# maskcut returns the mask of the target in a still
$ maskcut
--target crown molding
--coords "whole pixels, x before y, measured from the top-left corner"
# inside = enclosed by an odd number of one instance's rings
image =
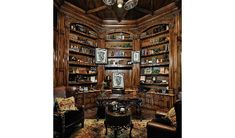
[[[77,7],[70,3],[65,1],[61,8],[61,10],[67,14],[71,14],[81,18],[84,20],[85,20],[92,22],[96,22],[94,23],[98,25],[101,26],[102,20],[99,18],[91,14],[86,14],[86,12],[82,9],[78,7]]]

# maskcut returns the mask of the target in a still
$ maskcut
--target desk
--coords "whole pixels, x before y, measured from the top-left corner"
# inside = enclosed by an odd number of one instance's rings
[[[116,101],[120,103],[123,103],[126,107],[127,108],[131,106],[134,106],[136,109],[136,114],[139,119],[142,120],[142,114],[141,110],[142,100],[136,96],[131,95],[127,94],[122,95],[120,94],[109,94],[109,95],[102,97],[101,96],[97,97],[97,102],[96,100],[97,106],[97,112],[96,117],[98,121],[100,117],[101,118],[104,118],[105,112],[105,108],[107,104],[113,101]]]
[[[132,122],[131,121],[131,114],[130,110],[127,110],[126,113],[112,112],[107,109],[109,108],[106,108],[105,112],[106,112],[104,124],[105,124],[106,132],[105,130],[105,135],[107,135],[107,129],[108,127],[114,130],[114,132],[115,138],[117,137],[117,132],[121,130],[122,129],[126,129],[130,127],[130,131],[129,135],[131,138],[131,133],[133,126]]]
[[[125,89],[125,94],[132,95],[137,95],[137,90],[132,89],[128,88]],[[107,93],[112,94],[112,89],[105,89],[106,94]]]

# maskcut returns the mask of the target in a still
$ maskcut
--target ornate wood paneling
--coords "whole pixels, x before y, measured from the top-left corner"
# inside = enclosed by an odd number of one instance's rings
[[[165,6],[165,7],[153,12],[153,15],[149,14],[137,20],[128,21],[124,20],[120,22],[113,20],[107,20],[103,21],[99,19],[92,14],[88,14],[84,11],[65,1],[58,11],[57,25],[54,29],[54,48],[53,46],[54,54],[54,86],[67,85],[67,74],[68,70],[67,66],[68,54],[68,38],[70,23],[79,23],[87,25],[98,33],[98,47],[105,48],[105,34],[112,32],[126,32],[134,34],[133,46],[133,50],[140,50],[140,39],[139,37],[141,33],[148,28],[157,24],[164,23],[170,23],[170,34],[171,40],[170,42],[172,46],[170,50],[170,76],[169,86],[177,93],[181,88],[181,23],[181,15],[180,10],[176,7],[175,3]],[[131,88],[138,87],[140,78],[140,65],[134,63],[131,70],[125,70],[121,71],[125,74],[125,86]],[[104,79],[105,75],[110,74],[116,70],[105,71],[104,65],[98,65],[98,87],[99,89]],[[153,101],[160,98],[156,95],[154,100],[150,98],[152,97],[148,95],[145,99],[149,106],[161,106],[159,105],[155,105],[161,103],[151,103],[151,100]],[[87,13],[89,11],[96,14],[95,10],[102,11],[108,10],[108,7],[101,10],[94,8],[101,5],[97,4],[90,8],[86,9]],[[171,103],[164,102],[167,100],[162,100],[163,105],[171,105]]]
[[[138,62],[137,64],[133,64],[132,70],[133,70],[132,74],[132,78],[133,82],[132,80],[133,84],[133,87],[138,88],[138,87],[140,83],[139,79],[140,81],[140,65]],[[133,50],[136,51],[140,51],[140,39],[136,39],[135,37],[134,41],[134,45]]]
[[[172,107],[173,107],[174,102],[175,100],[175,96],[172,94],[162,95],[164,94],[148,93],[140,93],[138,94],[141,99],[143,103],[143,108],[145,108],[156,111],[156,110],[164,112],[170,111],[168,110]]]
[[[105,75],[108,75],[106,74],[105,73],[105,70],[104,65],[99,65],[98,68],[98,88],[101,88],[103,82],[105,78]],[[101,48],[105,48],[105,45],[104,34],[101,36],[102,38],[98,40],[98,46]]]
[[[54,30],[54,51],[53,49],[54,55],[54,85],[57,86],[65,85],[66,84],[67,76],[67,69],[66,65],[67,61],[67,55],[66,50],[67,52],[66,38],[65,33],[64,18],[64,14],[60,12],[56,12],[58,13],[57,16],[58,16],[57,21],[57,26]]]

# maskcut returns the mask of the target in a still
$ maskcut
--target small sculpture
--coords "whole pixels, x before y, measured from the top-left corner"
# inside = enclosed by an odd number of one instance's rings
[[[104,87],[106,89],[110,89],[111,78],[112,77],[108,75],[105,77],[105,81],[104,84],[105,82]]]

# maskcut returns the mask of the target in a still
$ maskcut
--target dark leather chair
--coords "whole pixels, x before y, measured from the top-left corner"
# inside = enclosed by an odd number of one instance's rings
[[[66,112],[62,114],[58,112],[56,107],[56,103],[54,102],[55,104],[54,107],[53,124],[54,122],[54,138],[64,138],[69,137],[69,136],[75,129],[80,123],[81,127],[84,127],[84,108],[81,106],[75,106],[79,109],[77,110],[66,111]],[[55,102],[55,98],[58,97],[64,98],[72,96],[74,96],[75,91],[74,87],[65,87],[61,86],[63,87],[58,87],[54,88],[54,100]]]
[[[163,121],[158,121],[155,119],[152,120],[147,123],[147,138],[181,138],[182,134],[181,129],[182,131],[182,125],[181,127],[182,121],[182,114],[181,101],[177,101],[174,105],[176,116],[176,127],[171,125],[172,124],[167,123]],[[164,113],[156,112],[156,117],[165,116],[166,113]]]

